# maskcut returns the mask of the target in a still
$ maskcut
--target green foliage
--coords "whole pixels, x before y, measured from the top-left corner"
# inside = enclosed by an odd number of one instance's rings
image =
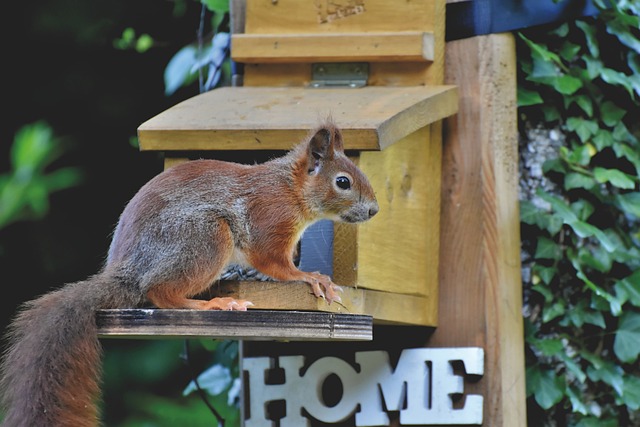
[[[210,24],[214,34],[206,40],[201,40],[197,43],[190,44],[183,47],[171,58],[164,71],[165,92],[167,96],[174,94],[179,88],[190,85],[198,79],[201,92],[208,91],[223,82],[223,77],[230,75],[230,62],[228,56],[230,44],[230,37],[228,25],[229,21],[229,0],[201,0],[203,8],[212,13]],[[201,33],[203,30],[204,22],[201,22]],[[204,9],[202,18],[204,20]]]
[[[544,414],[546,421],[535,420],[536,425],[602,426],[637,425],[640,421],[640,140],[640,8],[636,3],[622,0],[610,4],[595,0],[601,12],[598,16],[565,23],[549,31],[531,30],[519,35],[519,81],[518,102],[522,119],[551,128],[560,126],[566,135],[566,143],[559,149],[558,158],[544,164],[545,176],[558,188],[555,193],[539,191],[535,200],[522,200],[521,207],[523,249],[530,255],[532,267],[531,279],[525,286],[526,301],[527,383],[530,413]]]
[[[52,129],[42,121],[22,127],[16,134],[10,151],[11,169],[8,173],[0,175],[0,229],[14,222],[21,220],[32,220],[39,219],[45,216],[49,208],[49,198],[52,193],[78,184],[80,180],[80,172],[74,168],[61,168],[51,171],[47,168],[61,156],[64,150],[62,142],[54,137]]]
[[[107,345],[104,363],[104,386],[106,399],[104,411],[105,424],[124,427],[161,426],[215,426],[219,423],[207,404],[213,406],[225,422],[225,427],[240,426],[238,343],[234,341],[190,340],[188,344],[188,357],[185,342],[181,340],[159,340],[146,343],[136,342],[120,343],[114,348]],[[204,395],[205,403],[193,380],[196,376]]]
[[[124,50],[133,49],[142,54],[154,46],[154,40],[150,35],[145,33],[137,37],[135,31],[132,27],[128,27],[123,30],[122,36],[118,39],[114,40],[113,44],[116,49]]]

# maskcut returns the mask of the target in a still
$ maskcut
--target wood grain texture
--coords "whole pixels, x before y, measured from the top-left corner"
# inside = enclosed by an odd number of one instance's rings
[[[248,300],[255,304],[253,308],[269,310],[307,310],[336,313],[362,314],[372,316],[376,324],[397,324],[431,326],[435,325],[435,313],[424,308],[435,305],[434,296],[427,297],[377,291],[345,286],[341,295],[342,301],[338,303],[327,304],[325,300],[317,298],[311,293],[309,285],[297,282],[251,281],[221,281],[212,290],[216,295]]]
[[[372,185],[376,189],[380,212],[374,219],[359,226],[358,239],[358,272],[357,285],[371,289],[414,295],[436,298],[438,283],[438,273],[441,145],[440,140],[431,141],[431,127],[425,127],[413,133],[380,153],[364,152],[360,155],[359,166],[369,178]],[[435,304],[424,309],[436,310]]]
[[[321,121],[330,115],[343,131],[346,149],[369,150],[381,150],[413,132],[434,122],[456,113],[458,100],[456,88],[452,86],[418,86],[398,88],[376,87],[330,89],[255,87],[226,87],[198,95],[174,106],[141,124],[138,129],[141,150],[287,150],[304,138]]]
[[[154,309],[112,309],[97,311],[98,336],[102,338],[199,338],[263,340],[360,340],[368,341],[372,339],[372,317],[364,315],[342,314],[317,312],[249,310],[245,312],[233,311]]]
[[[439,17],[434,12],[438,0],[418,0],[403,2],[390,2],[386,0],[355,0],[351,1],[333,0],[320,0],[307,2],[296,0],[280,0],[276,2],[259,0],[246,0],[245,33],[264,34],[286,33],[293,34],[306,33],[355,32],[380,32],[404,30],[409,31],[429,31]]]
[[[485,376],[477,385],[484,398],[484,417],[488,425],[504,427],[526,425],[523,323],[521,311],[522,303],[521,285],[518,194],[515,50],[513,35],[499,34],[448,42],[446,56],[447,83],[458,85],[460,93],[460,110],[456,116],[446,120],[443,165],[440,270],[439,324],[428,344],[433,347],[480,346],[486,350]]]
[[[433,42],[428,44],[434,49],[427,55],[434,61],[426,63],[408,62],[399,58],[391,58],[386,62],[371,62],[369,86],[407,86],[431,84],[436,85],[442,82],[444,71],[444,44],[445,2],[441,0],[418,0],[403,2],[390,2],[386,0],[373,0],[337,1],[321,0],[313,2],[302,2],[295,0],[284,0],[275,2],[247,0],[245,33],[253,35],[300,35],[359,34],[389,32],[416,32],[433,34]],[[308,85],[310,77],[310,64],[295,64],[295,68],[287,64],[271,64],[266,61],[259,63],[246,64],[244,79],[245,85],[253,86]],[[324,52],[335,51],[334,57],[341,55],[342,44],[333,44],[319,48]],[[419,47],[411,45],[402,48],[414,51]],[[250,58],[247,62],[256,62]]]
[[[245,63],[284,63],[307,62],[350,62],[369,61],[373,62],[390,61],[417,61],[424,62],[433,60],[434,52],[434,40],[433,33],[414,31],[402,31],[404,32],[354,33],[306,34],[240,34],[232,36],[231,54],[235,61]]]

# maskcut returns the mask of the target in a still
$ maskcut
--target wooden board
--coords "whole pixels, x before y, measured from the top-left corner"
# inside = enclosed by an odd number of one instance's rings
[[[452,86],[420,86],[399,88],[377,87],[330,89],[254,87],[225,87],[190,98],[168,109],[140,125],[138,129],[141,150],[287,150],[300,141],[326,117],[331,116],[344,133],[346,149],[363,150],[381,150],[424,126],[452,115],[457,111],[458,101],[456,88]]]
[[[478,392],[484,396],[484,417],[489,426],[505,427],[526,425],[524,350],[519,236],[516,77],[515,43],[512,34],[499,34],[454,41],[447,44],[447,83],[458,85],[462,101],[457,116],[445,121],[445,137],[443,164],[440,269],[439,326],[427,344],[432,347],[479,346],[486,350],[486,364],[484,378],[477,383]]]
[[[398,324],[431,326],[435,324],[437,312],[428,308],[435,306],[435,296],[414,296],[343,286],[344,291],[341,295],[342,301],[338,303],[327,304],[325,300],[315,297],[307,284],[294,282],[252,281],[221,281],[212,290],[216,295],[225,296],[248,300],[256,305],[252,308],[270,310],[311,310],[324,312],[339,313],[359,314],[372,316],[376,324]],[[397,278],[394,284],[398,286]]]
[[[444,15],[437,15],[437,6],[440,0],[417,0],[402,2],[391,2],[387,0],[320,0],[305,2],[297,0],[281,0],[275,1],[247,0],[246,5],[245,32],[250,34],[299,33],[312,32],[316,33],[341,32],[374,32],[397,31],[401,29],[405,31],[427,31],[433,28],[438,19],[444,22]]]
[[[154,309],[110,309],[97,311],[98,336],[102,338],[200,338],[262,340],[367,340],[372,340],[372,317],[364,315],[293,311],[274,311],[250,310],[245,312],[233,311]]]
[[[367,288],[428,297],[437,295],[439,235],[441,140],[431,141],[431,127],[425,127],[415,132],[388,148],[382,153],[363,152],[360,156],[359,165],[377,191],[377,196],[380,207],[380,213],[369,222],[361,224],[358,231],[358,271],[356,284]],[[437,307],[435,303],[424,310],[435,311]]]
[[[238,62],[249,63],[284,63],[309,62],[416,61],[424,62],[433,60],[434,54],[434,37],[432,32],[410,31],[397,32],[309,34],[238,34],[232,36],[231,54],[233,59]]]

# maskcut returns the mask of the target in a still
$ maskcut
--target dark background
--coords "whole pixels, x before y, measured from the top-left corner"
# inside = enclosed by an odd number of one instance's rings
[[[69,149],[50,168],[77,167],[83,174],[81,185],[52,194],[49,213],[43,220],[18,222],[0,230],[0,330],[3,336],[8,323],[21,303],[70,282],[82,280],[98,271],[105,260],[112,231],[125,204],[145,182],[163,169],[162,157],[159,153],[141,152],[130,142],[141,123],[180,101],[198,93],[197,83],[179,90],[170,97],[164,95],[163,73],[168,62],[179,49],[196,40],[201,8],[197,0],[37,0],[26,2],[9,2],[0,15],[1,58],[0,175],[9,172],[9,152],[15,134],[22,126],[42,120],[50,125],[55,136],[62,138]],[[106,351],[103,391],[106,408],[104,415],[106,425],[119,425],[126,417],[153,418],[144,412],[148,406],[167,408],[169,404],[185,405],[179,396],[191,377],[180,358],[183,344],[176,341],[101,340]],[[114,42],[128,26],[134,28],[137,35],[147,33],[155,40],[155,46],[145,53],[115,49]],[[157,399],[170,395],[164,404],[130,402],[135,386]],[[205,414],[206,425],[212,425],[212,414]],[[200,401],[194,408],[209,412]],[[200,364],[195,372],[202,371],[207,364]]]
[[[129,142],[141,123],[179,101],[197,93],[197,86],[182,89],[170,97],[164,95],[163,71],[170,58],[183,46],[195,40],[201,7],[197,1],[36,0],[28,2],[12,2],[2,14],[2,107],[0,133],[0,174],[9,170],[9,149],[17,130],[24,125],[44,119],[53,129],[55,135],[63,138],[70,148],[52,167],[74,166],[81,169],[84,178],[79,186],[52,195],[50,211],[45,220],[16,223],[0,231],[0,281],[3,290],[0,322],[3,330],[19,303],[66,283],[83,279],[99,270],[106,255],[112,230],[123,207],[141,185],[162,170],[162,159],[158,153],[142,153]],[[157,46],[144,53],[114,49],[113,43],[126,27],[133,27],[137,34],[148,33],[154,38]]]

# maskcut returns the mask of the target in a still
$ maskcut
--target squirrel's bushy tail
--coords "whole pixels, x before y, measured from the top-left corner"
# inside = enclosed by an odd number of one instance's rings
[[[142,301],[142,295],[135,284],[121,282],[114,274],[102,272],[84,281],[69,284],[23,305],[7,332],[8,346],[3,359],[0,371],[0,389],[4,414],[3,427],[77,427],[98,425],[97,401],[100,395],[100,384],[102,349],[97,337],[95,310],[102,308],[118,308],[133,307]]]

